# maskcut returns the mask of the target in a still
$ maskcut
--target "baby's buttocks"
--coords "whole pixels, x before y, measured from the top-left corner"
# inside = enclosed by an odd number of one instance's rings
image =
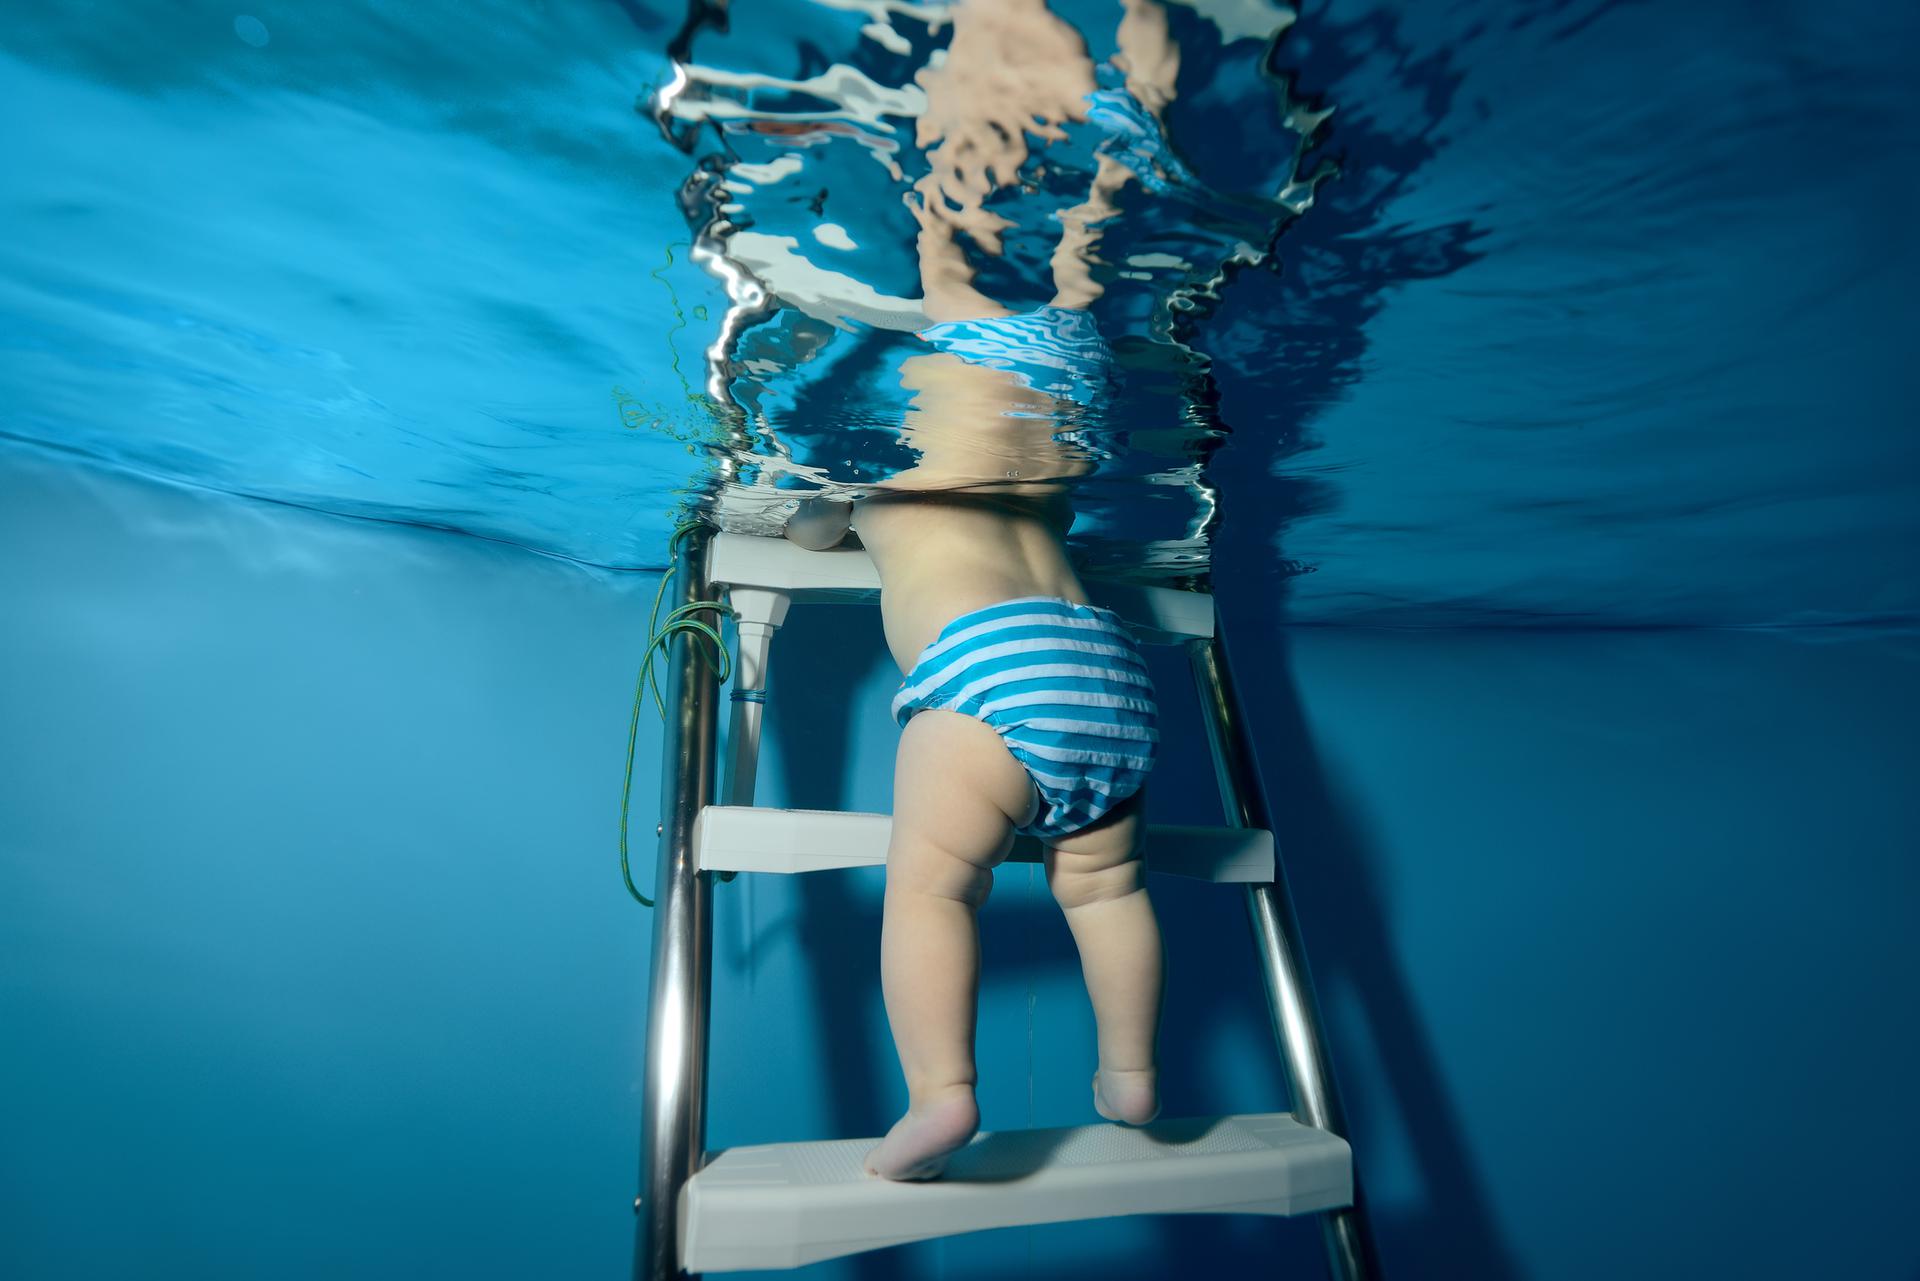
[[[1157,706],[1145,663],[1133,639],[1114,610],[1055,597],[1027,597],[1002,602],[955,617],[927,647],[895,696],[893,710],[902,726],[916,712],[929,709],[952,710],[989,724],[1032,780],[1041,804],[1023,830],[1043,837],[1061,837],[1090,824],[1139,790],[1153,765],[1157,748]]]

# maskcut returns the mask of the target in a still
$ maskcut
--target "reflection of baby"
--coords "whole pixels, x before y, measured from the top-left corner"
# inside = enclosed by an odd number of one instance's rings
[[[916,76],[927,96],[916,134],[930,167],[908,204],[921,226],[917,243],[927,316],[934,321],[1005,317],[1011,311],[973,286],[973,269],[958,241],[962,233],[987,253],[998,254],[1010,222],[986,207],[989,196],[1016,183],[1029,153],[1028,134],[1049,142],[1065,139],[1061,124],[1094,119],[1111,141],[1100,148],[1087,200],[1058,214],[1063,229],[1051,260],[1058,307],[1084,308],[1102,293],[1089,264],[1103,222],[1119,213],[1113,198],[1135,178],[1153,185],[1152,167],[1171,160],[1154,142],[1160,114],[1172,98],[1180,59],[1156,0],[1123,0],[1114,64],[1124,75],[1126,93],[1096,89],[1096,74],[1080,35],[1038,0],[964,0],[952,10],[954,32],[943,63]]]
[[[914,398],[902,434],[921,458],[857,504],[850,519],[879,571],[886,640],[905,677],[892,708],[901,725],[881,940],[885,1004],[908,1089],[909,1109],[867,1158],[868,1172],[890,1179],[933,1178],[979,1128],[973,1039],[980,964],[976,917],[1017,831],[1041,839],[1047,880],[1077,943],[1098,1029],[1093,1106],[1109,1120],[1142,1125],[1158,1113],[1155,1050],[1163,984],[1161,940],[1141,864],[1143,789],[1158,741],[1154,693],[1135,641],[1114,613],[1091,605],[1063,547],[1072,515],[1063,482],[1091,466],[1053,435],[1061,409],[1096,410],[1110,361],[1085,308],[1101,291],[1088,266],[1115,193],[1139,171],[1103,152],[1086,202],[1062,213],[1052,304],[1019,316],[977,290],[958,233],[993,253],[1007,224],[985,207],[987,196],[1015,181],[1032,133],[1045,141],[1102,107],[1083,41],[1039,0],[961,0],[946,62],[920,76],[929,98],[919,131],[931,171],[917,186],[921,271],[932,351],[904,362],[901,379]],[[1177,61],[1160,11],[1148,0],[1126,0],[1120,42],[1134,107],[1157,113],[1169,98]]]

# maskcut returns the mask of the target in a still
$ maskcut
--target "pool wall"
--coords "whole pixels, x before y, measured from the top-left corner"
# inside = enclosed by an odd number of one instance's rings
[[[467,539],[232,501],[1,450],[0,463],[0,1019],[7,1140],[0,1147],[0,1270],[13,1277],[623,1276],[628,1263],[649,918],[619,887],[612,838],[633,668],[653,578],[606,575]],[[1402,1278],[1912,1277],[1920,1250],[1898,1224],[1916,1146],[1914,972],[1920,644],[1896,632],[1270,630],[1272,603],[1227,601],[1228,622],[1389,1273]],[[902,1101],[874,973],[880,880],[863,872],[717,886],[711,1142],[878,1133]],[[983,917],[982,1102],[990,1127],[1088,1122],[1091,1026],[1067,934],[1033,869],[1010,867]],[[776,654],[764,801],[881,809],[889,803],[892,683],[871,608],[798,611]],[[998,1232],[819,1266],[831,1278],[1321,1275],[1312,1224],[1166,1218]],[[1155,878],[1173,969],[1163,1049],[1170,1114],[1287,1107],[1235,895]],[[1161,821],[1210,821],[1210,778],[1178,663],[1159,668],[1170,748],[1152,803]],[[658,745],[642,733],[634,828],[649,881]],[[1226,528],[1222,562],[1261,553]]]

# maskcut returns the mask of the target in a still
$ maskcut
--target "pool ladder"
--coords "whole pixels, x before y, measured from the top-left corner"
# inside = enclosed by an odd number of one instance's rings
[[[711,881],[741,873],[792,873],[885,863],[888,816],[771,809],[752,805],[768,651],[791,603],[872,598],[880,586],[870,559],[857,548],[809,553],[789,541],[700,531],[684,544],[677,596],[685,604],[724,590],[737,617],[739,643],[724,803],[714,804],[718,685],[709,649],[682,633],[669,653],[668,714],[644,1086],[641,1176],[634,1276],[655,1281],[722,1271],[787,1268],[882,1247],[990,1228],[1150,1213],[1319,1214],[1332,1275],[1350,1281],[1380,1277],[1291,901],[1275,853],[1266,803],[1209,594],[1090,582],[1095,600],[1119,611],[1140,639],[1187,648],[1209,735],[1227,828],[1151,827],[1149,869],[1244,885],[1273,1028],[1297,1106],[1289,1113],[1160,1120],[1136,1129],[1111,1124],[982,1134],[950,1160],[945,1178],[931,1183],[895,1184],[865,1176],[861,1161],[878,1138],[738,1147],[713,1154],[705,1149],[705,1102],[711,968]],[[1022,838],[1010,859],[1038,861],[1038,844]]]

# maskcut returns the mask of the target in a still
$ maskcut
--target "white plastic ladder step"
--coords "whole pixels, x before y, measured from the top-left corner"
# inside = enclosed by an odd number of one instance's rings
[[[892,817],[882,814],[737,806],[707,806],[698,814],[693,838],[701,870],[788,873],[885,864]],[[1274,877],[1274,841],[1270,832],[1254,829],[1152,824],[1146,836],[1145,859],[1149,870],[1229,883],[1266,883]],[[1017,861],[1039,861],[1039,842],[1017,837],[1010,859]]]
[[[862,599],[879,595],[879,575],[866,551],[853,546],[824,551],[809,551],[786,539],[722,533],[713,540],[708,577],[717,586],[771,589],[797,600],[825,601]],[[1210,638],[1214,630],[1214,602],[1210,594],[1154,585],[1088,578],[1084,584],[1095,603],[1117,611],[1142,640],[1165,643]]]
[[[995,1228],[1138,1214],[1195,1213],[1294,1215],[1344,1207],[1353,1200],[1350,1145],[1336,1135],[1298,1123],[1288,1112],[1161,1121],[1136,1129],[1111,1124],[982,1134],[952,1158],[943,1179],[921,1183],[893,1183],[864,1174],[863,1160],[878,1138],[739,1147],[716,1154],[685,1186],[678,1208],[683,1267],[690,1273],[787,1268],[907,1242]]]

